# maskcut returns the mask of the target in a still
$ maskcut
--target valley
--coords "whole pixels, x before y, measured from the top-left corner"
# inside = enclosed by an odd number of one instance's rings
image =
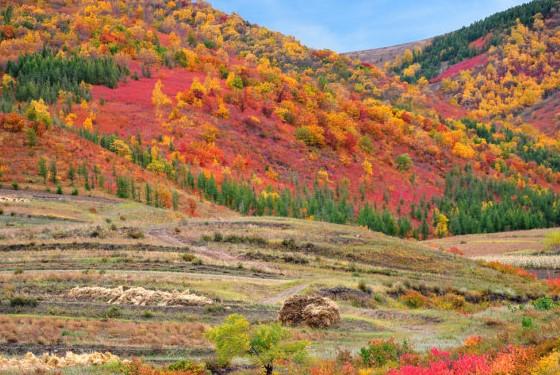
[[[344,54],[305,46],[296,39],[212,7],[212,2],[184,0],[16,0],[0,5],[0,374],[129,375],[287,374],[322,375],[550,375],[560,374],[560,144],[558,138],[560,71],[560,1],[536,0],[511,8],[446,34],[403,45]]]

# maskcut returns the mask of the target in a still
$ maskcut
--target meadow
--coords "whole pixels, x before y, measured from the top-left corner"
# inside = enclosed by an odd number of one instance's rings
[[[309,360],[298,371],[310,372],[346,352],[356,370],[361,366],[380,372],[400,367],[397,358],[382,366],[360,362],[360,351],[376,340],[406,343],[418,354],[432,349],[455,350],[476,336],[486,345],[507,334],[507,343],[531,345],[552,339],[557,320],[552,310],[536,310],[531,302],[551,294],[549,286],[533,278],[431,247],[427,243],[393,238],[360,227],[284,218],[233,217],[210,219],[193,219],[179,213],[114,198],[98,196],[76,198],[48,193],[36,194],[23,190],[8,194],[26,196],[26,200],[2,203],[1,251],[3,260],[0,271],[1,296],[0,313],[0,348],[6,355],[21,359],[26,352],[110,352],[126,359],[141,358],[145,366],[165,367],[179,360],[213,362],[215,347],[205,334],[232,314],[240,314],[253,324],[269,324],[275,322],[283,302],[291,296],[318,294],[333,299],[339,307],[342,319],[338,325],[327,329],[287,327],[291,338],[308,341]],[[112,288],[123,286],[170,292],[185,291],[211,299],[212,304],[203,306],[114,305],[102,296],[75,299],[69,295],[72,288],[85,286]],[[236,360],[231,366],[238,373],[258,373],[259,369],[250,363]],[[86,366],[85,373],[105,373],[107,366]],[[288,372],[293,364],[280,362],[277,368]],[[522,328],[523,319],[530,319],[532,328]],[[75,373],[76,368],[62,368],[63,373]]]

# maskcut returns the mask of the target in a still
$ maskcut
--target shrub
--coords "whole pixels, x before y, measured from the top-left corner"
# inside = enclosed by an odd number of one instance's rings
[[[555,307],[555,303],[553,299],[549,297],[542,297],[532,302],[536,310],[545,311],[546,311],[550,310]]]
[[[214,242],[222,242],[224,239],[223,235],[221,233],[217,232],[215,232],[213,238]]]
[[[435,305],[439,308],[446,310],[460,310],[464,308],[466,304],[466,301],[464,297],[452,293],[448,293],[443,296],[436,298]]]
[[[131,228],[128,233],[128,237],[132,239],[142,239],[144,238],[144,234],[140,229],[136,228]]]
[[[534,368],[532,369],[531,374],[536,375],[546,375],[550,374],[551,375],[560,373],[560,352],[554,352],[549,355],[545,357],[538,361]]]
[[[13,182],[12,185],[12,189],[15,190],[19,190],[19,184],[17,182]]]
[[[523,328],[532,328],[534,324],[533,319],[529,317],[525,316],[524,318],[523,316],[521,323]]]
[[[184,253],[186,254],[182,254],[182,259],[186,262],[192,262],[196,260],[197,259],[195,255],[188,253]]]
[[[484,265],[495,270],[505,274],[509,274],[517,276],[524,278],[528,280],[535,280],[536,278],[534,275],[523,269],[510,265],[508,265],[495,261],[492,262],[484,263]]]
[[[381,367],[390,362],[397,362],[402,354],[410,353],[410,349],[405,341],[402,345],[398,344],[392,339],[388,340],[373,340],[365,347],[360,349],[359,355],[364,365],[368,367]]]
[[[325,144],[325,140],[323,132],[323,129],[318,126],[303,126],[296,129],[295,133],[296,139],[303,142],[308,146],[313,147],[317,147],[321,146]]]
[[[412,168],[413,164],[411,157],[407,153],[400,155],[396,158],[395,163],[396,161],[397,168],[399,171],[404,172],[409,170]]]
[[[10,299],[10,306],[13,307],[36,307],[38,304],[37,300],[33,298],[25,297],[21,296],[17,296]]]
[[[358,289],[365,293],[370,294],[372,294],[372,290],[371,287],[367,286],[368,285],[364,282],[366,281],[361,280],[358,285]]]
[[[112,306],[106,310],[104,314],[105,318],[111,319],[116,318],[118,318],[122,316],[122,312],[120,308],[116,306]]]
[[[206,374],[206,366],[202,364],[193,362],[189,360],[181,360],[169,365],[168,369],[174,371],[188,371],[190,374],[195,375],[202,374],[200,375]]]
[[[420,293],[416,291],[412,290],[408,290],[404,295],[400,297],[401,302],[402,302],[407,306],[410,308],[416,309],[417,308],[421,308],[426,306],[430,303],[429,302],[428,298],[424,296]]]

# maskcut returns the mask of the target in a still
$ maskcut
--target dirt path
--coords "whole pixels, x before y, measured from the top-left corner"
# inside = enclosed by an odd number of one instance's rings
[[[168,229],[162,228],[155,228],[148,231],[148,234],[158,240],[171,245],[179,247],[188,245],[190,250],[195,254],[205,256],[211,259],[228,262],[235,262],[240,260],[240,258],[222,250],[209,249],[207,246],[194,246],[188,241],[179,235],[174,233]]]
[[[163,228],[155,228],[150,230],[146,233],[151,236],[158,240],[171,245],[179,247],[187,247],[187,241],[183,240],[178,236],[171,233],[169,229]]]
[[[298,294],[303,291],[303,290],[309,286],[308,284],[302,284],[288,289],[272,297],[266,299],[261,302],[263,304],[277,304],[282,302],[289,298]]]

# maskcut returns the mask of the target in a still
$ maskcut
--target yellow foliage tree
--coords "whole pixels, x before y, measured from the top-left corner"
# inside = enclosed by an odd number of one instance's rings
[[[152,104],[157,107],[155,108],[160,108],[166,106],[170,106],[172,103],[171,99],[163,92],[163,85],[160,79],[156,83],[152,92]]]
[[[112,147],[115,153],[120,156],[128,160],[132,160],[132,152],[129,146],[123,141],[119,139],[118,139],[113,142]]]
[[[448,231],[448,224],[449,220],[446,215],[443,214],[439,212],[435,213],[436,220],[436,224],[435,233],[437,236],[441,238],[447,236],[449,232]]]
[[[476,153],[474,149],[470,146],[460,142],[457,142],[454,146],[452,150],[452,153],[456,156],[466,159],[471,159],[475,157]]]
[[[362,166],[364,173],[364,177],[369,178],[372,176],[373,176],[373,167],[370,161],[366,159],[362,164]]]
[[[216,116],[222,119],[228,119],[230,115],[230,112],[228,108],[225,104],[222,98],[219,98],[218,101],[218,107],[215,113]]]

